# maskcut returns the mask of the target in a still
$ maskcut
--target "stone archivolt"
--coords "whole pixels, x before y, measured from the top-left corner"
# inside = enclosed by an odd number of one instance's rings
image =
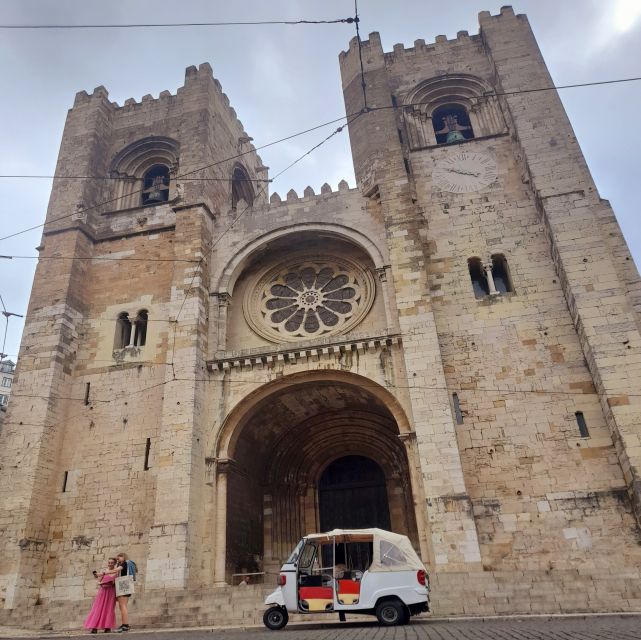
[[[332,256],[317,255],[298,257],[268,268],[260,273],[248,291],[244,301],[244,313],[248,323],[256,332],[271,341],[297,341],[301,339],[333,335],[346,332],[360,322],[370,309],[374,299],[375,286],[373,276],[353,261]]]

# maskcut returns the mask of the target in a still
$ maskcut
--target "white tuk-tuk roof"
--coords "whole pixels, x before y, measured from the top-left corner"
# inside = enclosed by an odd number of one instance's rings
[[[373,572],[417,570],[426,569],[406,536],[377,528],[367,529],[336,529],[323,533],[317,533],[304,536],[305,540],[320,542],[373,542],[373,561],[368,571]]]

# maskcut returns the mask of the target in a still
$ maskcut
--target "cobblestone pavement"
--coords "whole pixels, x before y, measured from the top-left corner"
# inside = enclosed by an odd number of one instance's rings
[[[188,630],[184,631],[176,630],[130,632],[129,640],[376,640],[641,640],[641,616],[605,616],[607,617],[545,618],[489,620],[475,620],[444,622],[417,619],[404,627],[382,628],[375,622],[355,622],[308,625],[290,625],[280,631],[269,631],[265,629]]]

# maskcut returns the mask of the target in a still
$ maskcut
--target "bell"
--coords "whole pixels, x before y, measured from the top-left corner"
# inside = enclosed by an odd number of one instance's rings
[[[454,131],[449,131],[446,136],[445,142],[450,143],[457,142],[465,140],[465,138],[461,132],[456,130]]]
[[[155,176],[151,186],[146,193],[147,195],[147,202],[161,202],[165,201],[165,193],[167,189],[162,176]]]

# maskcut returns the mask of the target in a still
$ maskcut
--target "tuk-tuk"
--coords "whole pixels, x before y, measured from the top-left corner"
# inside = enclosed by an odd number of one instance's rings
[[[288,623],[289,613],[309,614],[337,612],[342,622],[347,612],[375,615],[382,626],[406,624],[412,616],[429,610],[429,582],[426,570],[407,537],[380,529],[372,528],[357,530],[336,529],[325,533],[310,534],[301,539],[281,569],[277,580],[278,588],[264,600],[268,607],[263,616],[265,627],[274,630],[281,629]]]

